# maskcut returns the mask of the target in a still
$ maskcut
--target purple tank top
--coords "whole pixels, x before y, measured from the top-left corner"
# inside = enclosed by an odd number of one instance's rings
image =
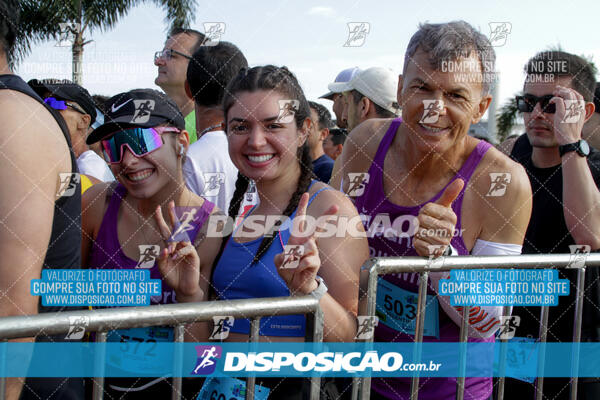
[[[458,178],[465,180],[465,186],[452,204],[452,208],[457,216],[457,223],[451,243],[461,256],[469,254],[462,237],[461,217],[464,194],[468,182],[479,163],[491,145],[484,141],[480,141],[458,172],[442,190],[429,200],[416,206],[406,207],[397,205],[389,201],[384,194],[382,173],[385,157],[401,123],[401,118],[393,120],[388,130],[382,139],[373,161],[368,171],[369,179],[362,194],[355,198],[355,205],[361,215],[367,216],[365,229],[369,232],[368,239],[371,257],[418,256],[412,245],[413,237],[416,230],[415,219],[424,204],[438,200],[448,185]],[[420,382],[419,399],[454,399],[456,390],[456,378],[431,378],[421,377]],[[391,399],[408,399],[410,392],[410,379],[400,378],[373,378],[372,389],[379,394]],[[439,328],[439,336],[424,336],[423,342],[457,342],[460,330],[458,325],[452,321],[438,304]],[[492,390],[492,378],[465,378],[465,398],[478,399],[488,399]],[[418,273],[403,273],[386,275],[380,278],[395,286],[416,294],[418,290]],[[375,331],[375,342],[405,342],[414,340],[413,336],[394,329],[380,322]],[[385,235],[386,229],[375,228],[389,219],[389,223],[400,235]],[[494,337],[487,339],[468,338],[470,342],[494,342]],[[427,295],[436,295],[430,286]],[[377,309],[383,306],[378,303]]]
[[[119,242],[117,227],[117,218],[120,205],[127,192],[125,187],[120,184],[114,188],[106,213],[103,218],[96,240],[94,240],[91,252],[91,260],[90,265],[92,269],[135,269],[138,265],[138,261],[130,258],[124,253]],[[174,290],[163,281],[162,284],[162,292],[161,296],[155,296],[151,297],[151,304],[167,304],[176,303]],[[192,223],[198,228],[200,228],[208,218],[214,207],[214,204],[206,200],[197,212],[196,217]],[[150,269],[150,275],[152,279],[162,279],[157,263],[155,261]],[[192,242],[196,239],[193,237]],[[198,233],[198,229],[194,230]]]

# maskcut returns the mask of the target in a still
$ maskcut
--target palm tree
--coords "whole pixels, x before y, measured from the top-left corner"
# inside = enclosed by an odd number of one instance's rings
[[[32,45],[47,40],[59,38],[65,23],[69,24],[73,39],[72,43],[73,81],[81,85],[82,81],[82,63],[84,46],[91,41],[85,39],[84,34],[91,33],[95,30],[106,31],[114,27],[121,17],[125,16],[130,9],[140,4],[151,2],[167,11],[165,21],[172,27],[188,28],[194,17],[196,5],[194,0],[20,0],[20,19],[17,42],[14,53],[14,59],[21,60],[29,53]]]
[[[518,114],[517,106],[516,101],[516,95],[505,102],[496,115],[497,131],[497,136],[500,144],[509,136],[516,121]]]

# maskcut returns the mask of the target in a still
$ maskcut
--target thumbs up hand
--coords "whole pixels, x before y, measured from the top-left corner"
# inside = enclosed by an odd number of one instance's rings
[[[439,246],[433,255],[436,257],[442,255],[449,244],[453,236],[455,227],[457,221],[457,217],[451,207],[452,202],[458,197],[465,183],[462,179],[455,179],[445,190],[437,201],[428,203],[420,209],[417,219],[419,223],[417,230],[413,238],[413,246],[420,256],[430,257],[431,254],[429,245]]]

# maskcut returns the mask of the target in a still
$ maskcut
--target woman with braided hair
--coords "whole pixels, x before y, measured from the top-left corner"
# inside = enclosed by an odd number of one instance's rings
[[[358,303],[358,285],[360,266],[368,258],[368,248],[365,239],[336,234],[317,238],[291,234],[292,224],[284,220],[304,216],[316,218],[330,214],[352,218],[358,214],[346,196],[313,179],[310,153],[306,141],[311,122],[309,105],[294,75],[286,67],[265,66],[244,70],[230,82],[224,101],[230,157],[239,171],[235,192],[229,208],[229,216],[235,218],[250,179],[255,181],[260,202],[244,218],[225,242],[221,256],[213,269],[212,284],[218,298],[225,300],[247,298],[313,294],[320,297],[325,319],[324,339],[328,341],[352,341],[356,331],[355,317]],[[261,334],[274,341],[290,340],[299,341],[305,336],[305,316],[283,316],[261,318]],[[296,268],[282,268],[284,246],[303,245],[304,252]],[[246,340],[249,329],[248,319],[234,322],[230,336],[232,340]],[[282,225],[267,226],[273,216],[283,216]],[[263,231],[258,233],[253,225],[266,220]],[[281,111],[293,109],[292,115],[282,116]]]
[[[311,123],[309,105],[294,75],[286,67],[262,66],[243,70],[229,83],[223,103],[230,157],[239,171],[235,192],[230,204],[229,216],[235,219],[250,181],[254,180],[260,201],[238,223],[230,236],[224,239],[221,254],[212,271],[211,286],[219,300],[247,299],[261,297],[279,297],[311,294],[318,298],[324,314],[324,341],[353,341],[356,333],[356,316],[358,309],[360,267],[368,257],[367,241],[355,207],[341,192],[313,179],[311,159],[306,141]],[[303,341],[305,336],[305,316],[299,315],[260,318],[261,341]],[[295,223],[300,219],[323,217],[354,219],[350,228],[328,235],[306,232]],[[272,387],[270,398],[292,398],[294,391],[301,397],[301,390],[297,390],[298,379],[288,379],[283,383],[258,378],[257,383]],[[249,320],[236,318],[226,341],[247,341],[249,332]],[[290,269],[284,262],[284,249],[299,244],[303,249],[296,258],[297,266]],[[292,115],[282,116],[281,110],[294,110]],[[357,233],[353,238],[348,232]]]

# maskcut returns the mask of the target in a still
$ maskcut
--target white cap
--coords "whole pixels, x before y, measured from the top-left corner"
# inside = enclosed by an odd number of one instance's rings
[[[356,73],[361,70],[357,67],[351,67],[353,68],[348,68],[341,71],[335,78],[334,83],[347,82],[351,80],[356,74]],[[341,91],[337,92],[338,91],[331,91],[323,95],[318,98],[325,98],[323,99],[333,100],[333,95],[337,93],[341,93]]]
[[[397,101],[397,93],[398,77],[391,70],[381,67],[373,67],[368,69],[357,72],[349,82],[332,83],[328,85],[329,90],[336,93],[356,90],[379,106],[395,114],[399,114],[399,107]]]

